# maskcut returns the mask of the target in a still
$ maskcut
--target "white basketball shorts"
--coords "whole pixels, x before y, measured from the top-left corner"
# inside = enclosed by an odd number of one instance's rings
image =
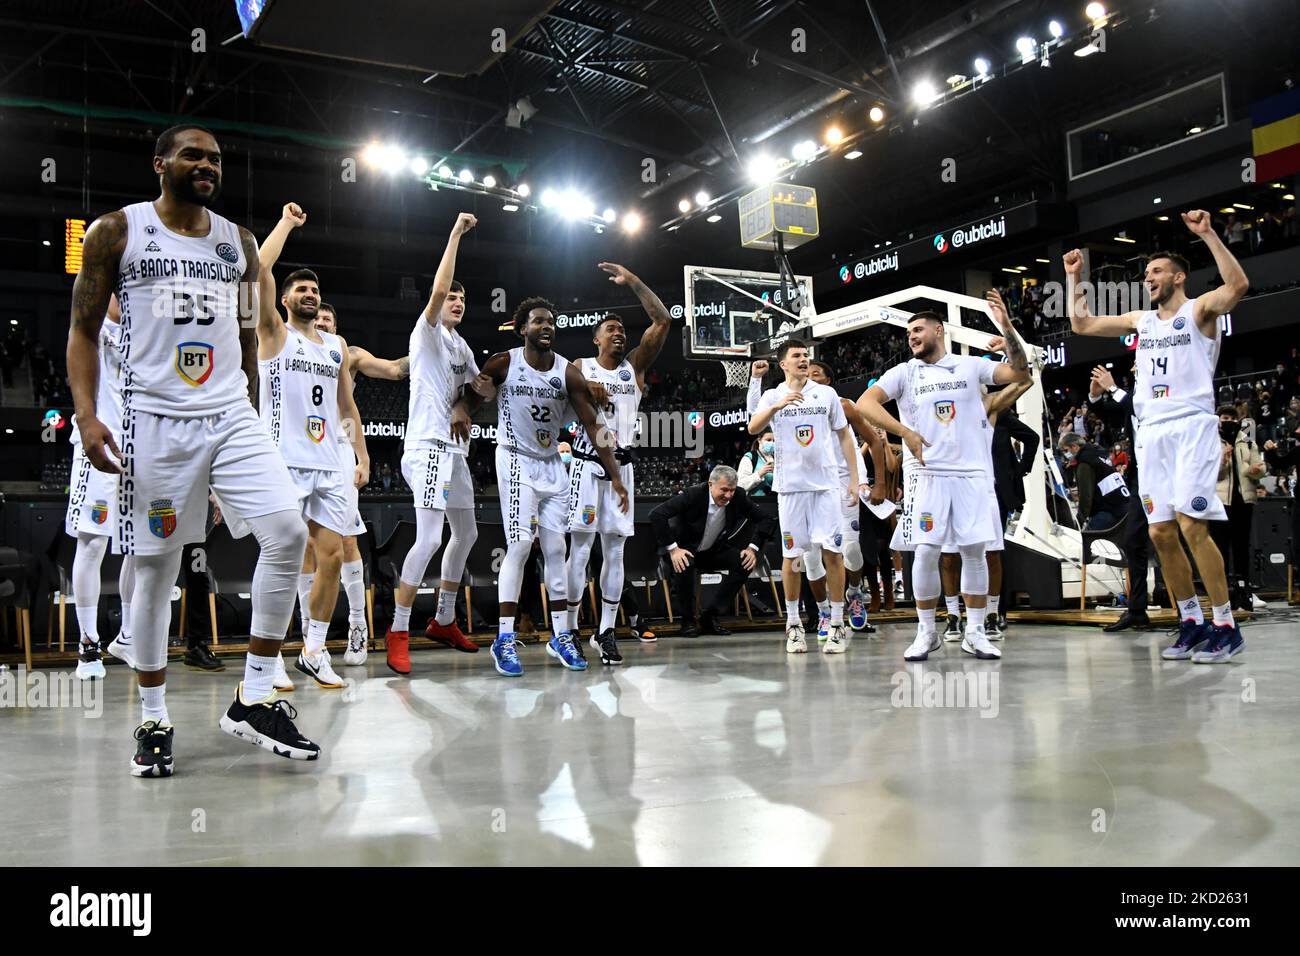
[[[1222,456],[1218,417],[1209,413],[1193,413],[1180,418],[1139,425],[1134,448],[1139,465],[1139,496],[1150,523],[1172,521],[1177,513],[1204,520],[1226,520],[1226,510],[1217,495],[1218,472]]]

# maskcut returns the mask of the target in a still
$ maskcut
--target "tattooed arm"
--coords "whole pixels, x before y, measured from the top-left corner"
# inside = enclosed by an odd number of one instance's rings
[[[66,358],[77,423],[87,458],[97,470],[119,474],[121,454],[110,431],[97,417],[96,401],[98,388],[100,328],[117,281],[127,237],[127,221],[124,213],[120,210],[104,215],[95,221],[85,235],[83,250],[83,265],[73,285],[70,327]]]
[[[248,394],[250,402],[256,410],[258,403],[258,342],[257,331],[260,318],[260,303],[259,284],[261,270],[258,246],[255,238],[250,231],[243,227],[239,227],[240,238],[247,264],[241,283],[243,287],[240,297],[241,309],[249,308],[249,315],[239,315],[240,330],[239,334],[242,357],[241,365],[248,381]]]
[[[1028,358],[1022,342],[1013,325],[999,293],[994,289],[986,292],[986,302],[992,316],[1002,331],[1008,363],[998,365],[994,372],[994,381],[998,384],[1007,384],[1013,382],[1025,382],[1031,380]]]
[[[609,274],[611,282],[625,286],[637,296],[638,300],[652,321],[652,325],[645,331],[638,346],[629,352],[626,357],[635,370],[639,384],[644,390],[644,378],[647,371],[657,359],[666,341],[671,325],[671,318],[661,299],[634,274],[621,265],[609,262],[600,262],[597,267]]]

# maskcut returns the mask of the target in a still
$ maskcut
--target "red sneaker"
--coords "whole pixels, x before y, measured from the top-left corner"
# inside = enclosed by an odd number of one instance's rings
[[[385,641],[387,652],[387,663],[390,669],[400,675],[407,676],[410,672],[409,641],[409,631],[394,631],[390,628],[386,635]]]
[[[431,619],[426,627],[426,635],[433,640],[445,643],[457,650],[469,653],[476,653],[480,648],[462,633],[455,621],[447,625],[442,625]]]

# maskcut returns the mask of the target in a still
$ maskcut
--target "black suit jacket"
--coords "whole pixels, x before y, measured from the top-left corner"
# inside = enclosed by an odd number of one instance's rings
[[[649,515],[660,552],[671,543],[697,554],[708,516],[709,488],[707,482],[688,488],[653,508]],[[775,520],[757,507],[741,488],[737,487],[734,495],[726,508],[723,529],[713,547],[725,546],[729,543],[738,548],[752,542],[760,552],[774,531]],[[743,534],[747,530],[752,532],[748,535]]]
[[[1025,496],[1023,479],[1031,470],[1040,442],[1037,432],[1018,418],[1012,410],[1007,410],[997,416],[992,441],[995,487],[1003,513],[1018,510],[1025,504]],[[1012,444],[1013,439],[1021,442],[1024,447],[1018,458]]]
[[[1104,395],[1090,406],[1111,427],[1123,427],[1129,432],[1131,440],[1130,462],[1125,471],[1125,482],[1131,492],[1136,493],[1138,486],[1138,471],[1139,463],[1136,456],[1136,420],[1131,391],[1126,391],[1118,401],[1109,395]]]

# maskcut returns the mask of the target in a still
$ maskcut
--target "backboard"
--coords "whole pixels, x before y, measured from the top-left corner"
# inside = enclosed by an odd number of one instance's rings
[[[766,342],[781,332],[810,323],[815,315],[811,276],[794,276],[798,289],[783,289],[780,275],[776,273],[688,265],[684,267],[684,313],[687,334],[682,337],[685,358],[696,361],[749,359],[752,344]],[[796,291],[801,300],[800,306],[793,303]]]

